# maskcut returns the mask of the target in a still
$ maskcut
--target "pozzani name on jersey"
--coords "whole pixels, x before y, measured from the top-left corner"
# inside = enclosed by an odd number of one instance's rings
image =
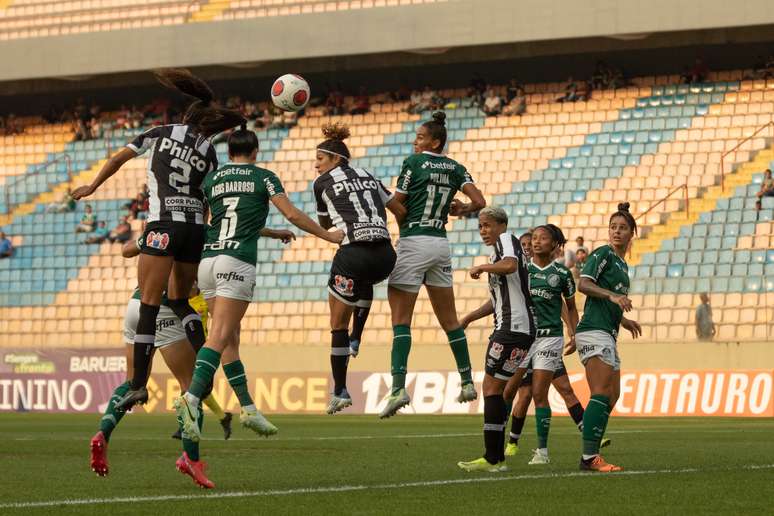
[[[221,195],[233,193],[255,193],[255,182],[251,181],[230,181],[227,182],[216,184],[211,188],[210,197],[217,197]]]

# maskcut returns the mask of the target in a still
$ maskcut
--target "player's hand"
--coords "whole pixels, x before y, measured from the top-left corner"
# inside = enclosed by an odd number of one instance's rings
[[[275,230],[274,234],[272,238],[282,241],[283,244],[287,244],[292,241],[296,240],[296,235],[292,231],[288,230]]]
[[[460,325],[463,330],[467,329],[471,321],[469,320],[467,316],[464,316],[460,321]]]
[[[623,318],[621,324],[623,327],[631,333],[633,338],[636,339],[642,335],[642,329],[640,324],[636,321]]]
[[[620,295],[612,294],[609,298],[610,301],[618,305],[625,312],[630,312],[633,308],[631,300],[625,295]]]
[[[339,244],[343,241],[345,237],[345,233],[340,229],[336,229],[336,230],[328,232],[327,239],[330,243]]]
[[[459,216],[463,215],[464,211],[465,203],[464,203],[457,199],[453,199],[450,204],[449,213],[450,216]]]
[[[571,355],[571,354],[576,352],[577,349],[575,335],[573,335],[564,346],[564,356],[566,356]]]
[[[475,267],[471,268],[469,274],[472,279],[479,279],[480,277],[483,273],[484,272],[480,266],[473,266]]]
[[[86,185],[78,187],[71,192],[71,197],[76,201],[82,198],[87,197],[93,194],[96,189],[91,185]]]

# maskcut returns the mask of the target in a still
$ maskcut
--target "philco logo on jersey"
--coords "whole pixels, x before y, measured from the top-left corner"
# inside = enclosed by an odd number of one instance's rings
[[[176,142],[164,136],[159,147],[159,151],[163,152],[166,151],[171,155],[176,157],[196,168],[200,172],[204,172],[209,164],[197,155],[194,155],[194,148],[185,145],[181,146]]]
[[[153,248],[162,250],[167,248],[169,243],[169,237],[168,233],[158,233],[150,230],[146,238],[146,246]]]
[[[227,273],[216,273],[216,279],[221,279],[227,281],[232,281],[232,280],[241,282],[245,282],[245,277],[234,272],[235,271],[231,271]]]
[[[333,187],[334,195],[338,196],[341,192],[348,193],[366,190],[377,190],[378,186],[376,180],[368,180],[362,181],[357,178],[339,182],[334,184]]]
[[[339,292],[344,295],[352,295],[354,287],[354,281],[346,277],[337,274],[334,278],[334,288]]]

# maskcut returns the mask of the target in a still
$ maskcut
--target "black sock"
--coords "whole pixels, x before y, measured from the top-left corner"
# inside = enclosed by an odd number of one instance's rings
[[[506,415],[502,395],[484,396],[484,433],[485,451],[484,458],[491,464],[496,464],[504,460],[504,435],[503,430],[505,426],[504,422]]]
[[[359,303],[363,304],[367,303],[367,306],[357,306],[354,311],[353,316],[353,322],[352,331],[349,337],[352,340],[360,341],[362,336],[363,331],[370,312],[371,304],[371,300],[366,301],[362,301]]]
[[[571,417],[581,432],[583,429],[583,419],[584,409],[580,402],[579,402],[574,405],[570,407],[568,407],[568,411]]]
[[[202,322],[201,317],[190,305],[187,299],[168,299],[168,305],[181,321],[186,333],[188,339],[196,352],[204,345],[206,339]]]
[[[350,352],[349,347],[349,339],[348,330],[333,330],[331,333],[331,357],[330,355],[332,375],[334,382],[334,395],[339,395],[346,387],[347,366]]]
[[[131,387],[134,391],[146,385],[153,353],[155,341],[156,325],[156,320],[160,307],[146,304],[141,302],[139,312],[139,318],[136,329],[134,340],[133,356],[134,360],[134,371],[131,383]]]
[[[512,443],[517,444],[523,429],[525,422],[526,417],[521,417],[511,416],[511,429],[509,438],[509,442]]]

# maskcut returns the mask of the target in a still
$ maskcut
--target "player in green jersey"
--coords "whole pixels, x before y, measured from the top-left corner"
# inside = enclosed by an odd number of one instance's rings
[[[625,327],[635,339],[643,333],[640,326],[636,321],[625,318],[623,313],[632,311],[632,301],[628,298],[629,284],[628,267],[624,258],[630,242],[637,230],[636,221],[629,211],[629,203],[621,203],[609,221],[609,243],[593,251],[582,269],[578,289],[587,296],[583,316],[576,333],[576,344],[580,360],[584,364],[591,397],[583,417],[583,450],[580,465],[581,470],[605,472],[621,471],[621,467],[606,463],[599,454],[600,443],[603,438],[610,414],[620,393],[620,362],[616,342],[620,326]]]
[[[196,366],[190,388],[185,394],[174,401],[175,408],[184,430],[196,442],[200,437],[200,428],[197,422],[200,414],[200,401],[211,388],[214,374],[222,360],[224,372],[242,407],[240,418],[243,425],[262,435],[271,435],[277,432],[276,427],[267,421],[256,407],[250,395],[244,368],[239,355],[239,334],[241,321],[252,299],[256,276],[257,240],[260,236],[271,236],[287,242],[295,237],[290,231],[268,231],[264,227],[271,202],[287,220],[302,230],[332,243],[339,243],[345,237],[342,231],[327,231],[294,206],[285,194],[279,178],[272,172],[255,165],[259,145],[256,134],[243,126],[229,136],[228,143],[230,162],[206,177],[203,184],[204,194],[211,211],[211,220],[199,270],[199,286],[208,305],[212,321],[206,344],[197,355]]]
[[[535,414],[537,429],[538,445],[529,464],[546,464],[550,462],[547,446],[551,417],[551,410],[548,400],[548,391],[556,373],[564,368],[562,360],[564,345],[562,316],[563,306],[566,305],[569,325],[574,330],[578,322],[578,312],[574,301],[575,285],[571,272],[565,267],[554,260],[555,252],[565,244],[566,240],[560,229],[554,225],[548,224],[534,229],[531,237],[532,258],[528,266],[530,295],[536,312],[537,324],[537,337],[530,351],[532,372],[531,381],[531,393],[535,403]],[[567,347],[574,350],[574,335],[571,334]],[[507,399],[513,396],[506,394]],[[513,440],[508,447],[512,448]]]
[[[397,262],[389,279],[388,294],[394,335],[391,357],[392,389],[386,398],[386,405],[380,414],[381,418],[390,417],[411,401],[405,387],[408,359],[411,346],[411,322],[419,289],[424,285],[440,325],[446,333],[461,377],[462,389],[457,401],[468,402],[477,398],[473,381],[466,336],[458,320],[453,289],[450,249],[445,228],[449,215],[461,216],[477,212],[486,206],[486,201],[464,166],[442,154],[447,138],[444,112],[435,112],[432,120],[424,123],[417,129],[413,154],[405,160],[397,184],[395,197],[406,206],[408,213],[400,225],[400,238],[397,245]],[[453,198],[459,190],[470,199],[470,203],[462,203]]]

